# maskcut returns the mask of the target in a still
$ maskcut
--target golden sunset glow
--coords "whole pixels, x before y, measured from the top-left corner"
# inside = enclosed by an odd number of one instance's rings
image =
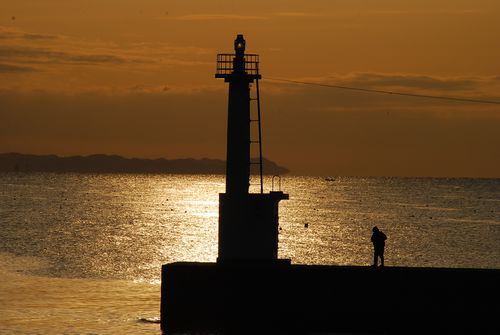
[[[262,80],[261,87],[264,156],[288,168],[295,174],[385,176],[441,176],[500,177],[500,105],[426,99],[352,91],[274,81],[278,78],[351,87],[495,101],[500,102],[500,2],[495,0],[380,1],[316,0],[239,1],[81,0],[4,0],[0,6],[0,152],[67,155],[116,154],[128,157],[160,158],[225,158],[226,140],[227,86],[214,78],[216,53],[232,52],[232,44],[236,34],[245,34],[248,52],[260,55]]]

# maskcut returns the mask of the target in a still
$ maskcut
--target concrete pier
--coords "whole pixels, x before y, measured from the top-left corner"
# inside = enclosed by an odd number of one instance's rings
[[[207,332],[228,334],[259,333],[311,334],[315,333],[392,334],[500,334],[500,270],[476,269],[429,268],[338,266],[292,265],[284,259],[272,262],[196,263],[175,263],[164,265],[162,271],[161,327],[165,333],[188,333]]]

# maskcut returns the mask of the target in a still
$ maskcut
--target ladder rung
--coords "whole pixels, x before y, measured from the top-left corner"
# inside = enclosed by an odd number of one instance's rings
[[[250,143],[259,143],[259,141],[250,141]]]
[[[250,119],[250,122],[257,122],[260,120],[258,119]]]

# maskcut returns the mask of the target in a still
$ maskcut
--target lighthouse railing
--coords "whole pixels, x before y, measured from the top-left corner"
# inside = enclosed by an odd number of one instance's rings
[[[224,77],[232,74],[234,70],[233,61],[236,56],[235,54],[227,54],[218,54],[217,57],[216,77]],[[245,71],[247,75],[252,75],[254,76],[259,75],[259,55],[255,54],[244,54],[245,64]]]

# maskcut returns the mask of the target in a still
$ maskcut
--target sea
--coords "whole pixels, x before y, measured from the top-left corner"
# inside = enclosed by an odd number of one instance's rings
[[[225,177],[221,175],[0,173],[0,334],[141,334],[160,335],[160,277],[162,264],[181,261],[216,262],[218,246],[218,194],[225,192]],[[289,200],[281,201],[279,216],[279,258],[288,258],[294,264],[358,265],[367,267],[373,262],[371,238],[372,227],[376,226],[387,235],[385,258],[386,266],[474,268],[500,268],[500,179],[380,178],[298,176],[264,177],[264,192],[280,190],[289,194]],[[253,185],[251,191],[257,193],[261,190]]]

